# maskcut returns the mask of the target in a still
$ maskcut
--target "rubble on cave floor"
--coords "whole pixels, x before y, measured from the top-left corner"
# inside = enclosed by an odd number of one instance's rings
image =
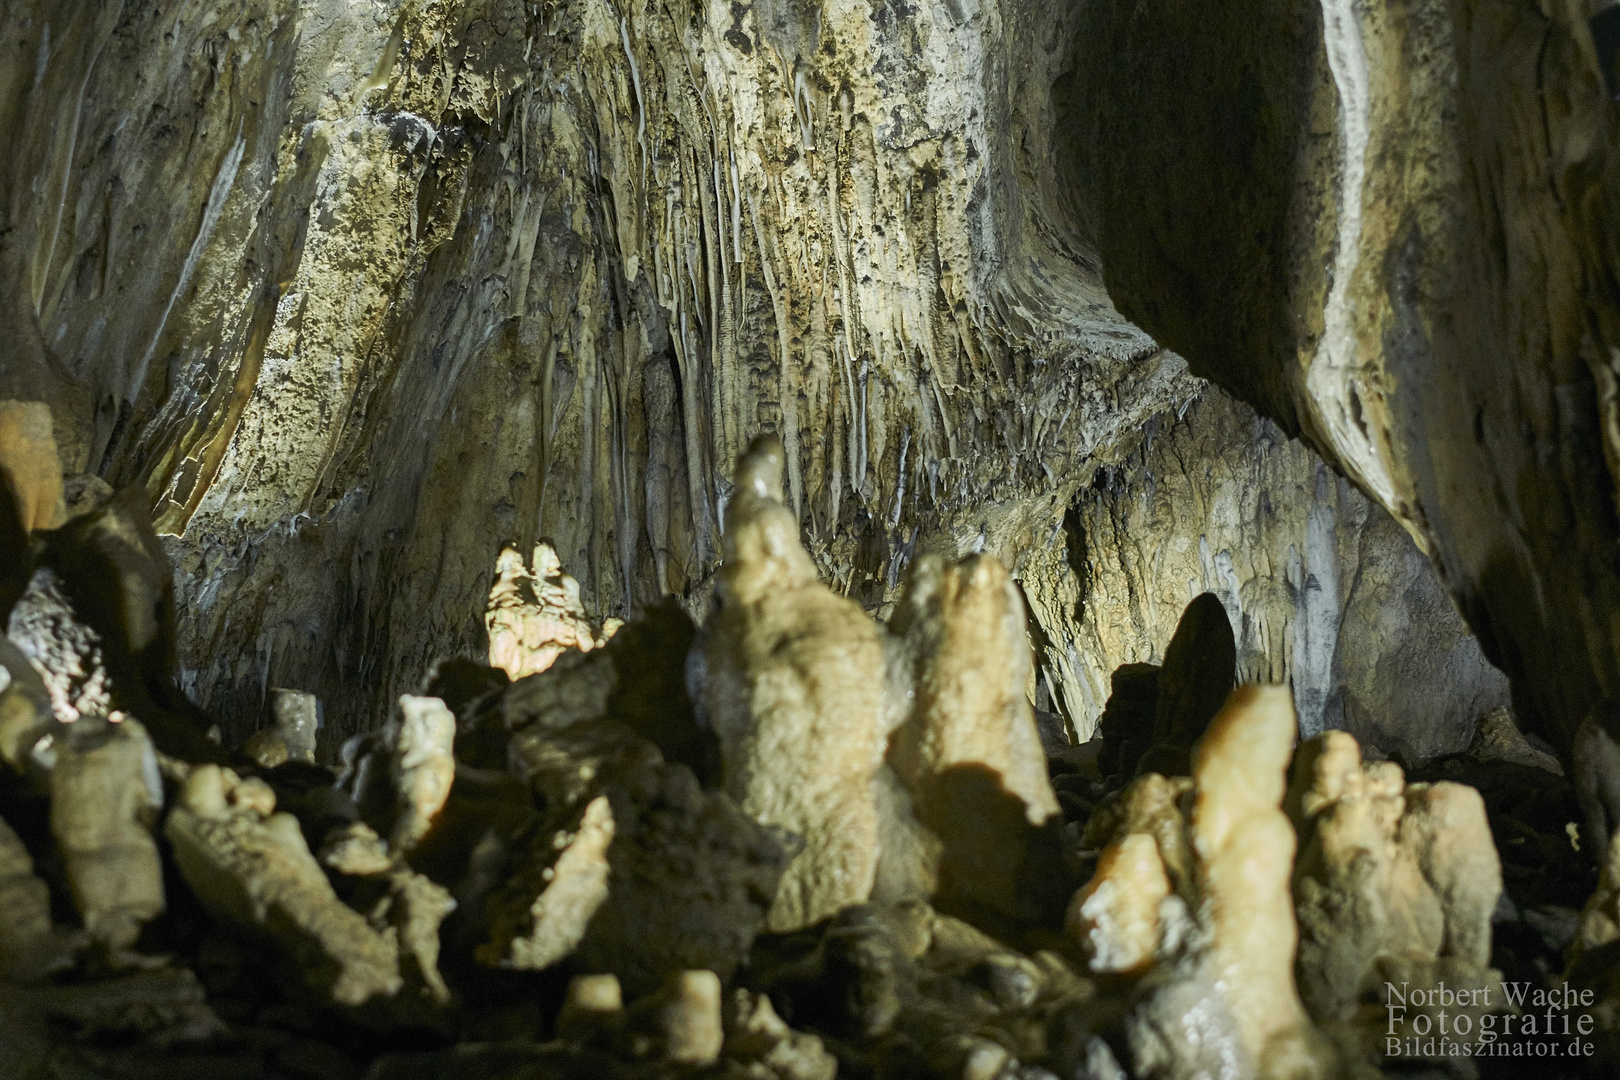
[[[1610,855],[1601,883],[1580,844],[1574,793],[1555,760],[1495,714],[1465,755],[1405,766],[1332,730],[1300,743],[1287,688],[1233,684],[1231,630],[1213,597],[1193,600],[1163,664],[1120,669],[1096,743],[1046,746],[1026,689],[1032,662],[1019,592],[995,560],[920,558],[887,625],[819,582],[782,502],[780,448],[762,439],[740,463],[714,612],[700,629],[672,602],[620,626],[594,626],[543,544],[530,567],[504,552],[489,607],[503,663],[441,662],[382,730],[351,739],[336,762],[314,761],[314,701],[280,690],[266,728],[238,750],[209,739],[210,719],[175,691],[163,566],[128,495],[77,506],[58,530],[28,532],[0,483],[8,631],[0,649],[0,1076],[602,1078],[1104,1080],[1131,1077],[1368,1078],[1424,1062],[1386,1058],[1381,989],[1388,980],[1465,989],[1513,978],[1543,986],[1569,976],[1599,993],[1599,1064],[1617,1061],[1620,862]],[[108,601],[129,594],[149,597],[149,609]]]

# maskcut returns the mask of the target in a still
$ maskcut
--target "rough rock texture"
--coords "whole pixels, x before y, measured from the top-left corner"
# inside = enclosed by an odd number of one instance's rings
[[[897,9],[852,2],[665,8],[581,0],[541,7],[509,0],[332,5],[316,0],[253,0],[225,11],[205,0],[170,7],[29,0],[7,8],[0,34],[12,59],[0,81],[0,265],[1,395],[51,403],[66,468],[148,488],[188,591],[181,639],[188,687],[221,713],[255,710],[267,685],[305,687],[327,703],[339,736],[377,723],[438,655],[479,652],[492,556],[550,535],[593,612],[626,615],[631,604],[693,589],[718,563],[731,464],[757,431],[776,431],[787,447],[787,501],[827,577],[871,600],[894,588],[915,547],[938,540],[953,556],[980,543],[1007,562],[1049,533],[1099,450],[1192,391],[1183,365],[1113,313],[1053,176],[1051,87],[1075,28],[1069,11],[997,1]]]
[[[1150,423],[1135,450],[1118,466],[1104,468],[1065,520],[1069,546],[1049,545],[1042,561],[1033,552],[1020,575],[1047,637],[1042,663],[1082,742],[1091,734],[1110,693],[1110,674],[1126,663],[1162,663],[1183,609],[1198,593],[1213,592],[1225,607],[1236,641],[1239,678],[1291,681],[1305,734],[1335,726],[1413,761],[1466,748],[1480,715],[1508,701],[1507,680],[1485,658],[1425,557],[1386,512],[1335,476],[1308,448],[1213,387],[1183,412]]]
[[[881,628],[854,602],[831,591],[817,579],[815,566],[800,544],[793,514],[783,503],[783,444],[771,437],[757,441],[737,466],[736,495],[729,505],[725,563],[716,585],[719,608],[707,626],[704,646],[706,714],[720,741],[726,788],[742,810],[760,822],[796,833],[805,844],[788,868],[766,925],[775,932],[802,928],[869,898],[876,875],[878,823],[873,781],[885,749],[886,660]]]
[[[161,782],[151,742],[138,722],[115,713],[114,718],[84,717],[68,725],[56,738],[55,762],[51,774],[51,828],[61,851],[76,907],[91,938],[117,954],[132,947],[143,924],[164,910],[165,901],[161,860],[150,830],[164,802]]]
[[[1092,972],[1137,974],[1156,960],[1161,942],[1160,905],[1170,894],[1170,886],[1153,836],[1131,831],[1108,845],[1099,856],[1092,879],[1074,897],[1069,910],[1066,931],[1080,941]]]
[[[312,988],[342,1005],[358,1005],[378,995],[389,996],[401,989],[397,940],[373,930],[362,916],[339,901],[291,814],[275,812],[275,796],[262,782],[240,781],[233,772],[204,764],[189,772],[181,798],[168,814],[164,830],[186,882],[215,919],[274,940],[301,967]]]
[[[1297,968],[1301,997],[1317,1020],[1349,1019],[1369,982],[1377,983],[1376,960],[1387,956],[1414,972],[1440,972],[1442,957],[1455,961],[1445,966],[1447,977],[1475,984],[1502,978],[1489,968],[1492,917],[1502,893],[1502,871],[1478,791],[1456,783],[1405,784],[1400,767],[1390,762],[1364,764],[1353,736],[1330,731],[1303,744],[1295,757],[1286,804],[1301,836],[1293,884],[1300,934]]]
[[[527,781],[541,818],[520,836],[504,882],[489,900],[489,936],[479,955],[487,963],[530,968],[546,967],[572,954],[586,970],[614,972],[632,993],[649,993],[673,972],[706,967],[729,979],[769,912],[788,856],[775,836],[740,811],[724,793],[703,791],[688,766],[664,762],[656,746],[612,719],[582,719],[553,730],[533,721],[510,738],[511,769]],[[521,693],[527,680],[513,685],[508,697]],[[545,680],[556,669],[531,678]]]
[[[1620,572],[1613,559],[1620,449],[1614,349],[1620,342],[1615,216],[1620,210],[1620,114],[1611,106],[1583,4],[1407,2],[1369,7],[1336,0],[1275,4],[1223,18],[1178,3],[1086,6],[1058,116],[1067,118],[1066,170],[1119,309],[1192,365],[1310,443],[1405,527],[1437,567],[1488,656],[1514,678],[1517,712],[1567,754],[1580,719],[1620,683]]]
[[[520,554],[512,548],[503,549],[495,564],[496,579],[491,588],[484,621],[488,632],[490,664],[505,671],[514,680],[546,670],[566,650],[590,651],[605,642],[587,620],[577,579],[563,572],[555,549],[548,543],[536,544],[530,566],[525,566]]]
[[[1058,812],[1027,691],[1033,672],[1023,602],[1004,568],[990,556],[974,556],[952,566],[932,554],[915,562],[890,625],[912,660],[911,712],[889,736],[887,760],[908,790],[916,819],[940,841],[938,893],[1018,915],[1020,889],[1037,870],[1038,828]]]

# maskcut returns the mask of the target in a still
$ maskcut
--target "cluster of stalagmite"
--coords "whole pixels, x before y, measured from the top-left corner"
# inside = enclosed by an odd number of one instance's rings
[[[181,709],[159,660],[134,661],[139,619],[104,597],[143,587],[149,564],[88,557],[140,549],[138,519],[114,499],[54,532],[12,530],[25,565],[14,590],[0,695],[7,777],[0,790],[0,893],[13,913],[0,932],[0,967],[12,978],[176,970],[192,1040],[255,1021],[240,995],[298,996],[342,1023],[433,1032],[482,1075],[515,1076],[525,1066],[645,1077],[720,1066],[758,1080],[831,1080],[845,1062],[878,1076],[896,1075],[895,1045],[910,1046],[930,1078],[1230,1076],[1285,1080],[1370,1075],[1379,1059],[1372,995],[1386,978],[1480,986],[1493,979],[1491,930],[1504,880],[1480,793],[1455,781],[1408,781],[1396,763],[1364,760],[1354,737],[1334,730],[1303,742],[1287,687],[1233,684],[1232,630],[1214,596],[1193,600],[1160,669],[1120,672],[1097,745],[1044,745],[1029,695],[1031,647],[1018,586],[993,558],[919,557],[887,625],[819,580],[784,501],[781,445],[764,437],[739,462],[712,611],[700,631],[669,603],[605,634],[593,627],[543,545],[533,574],[506,551],[492,590],[490,624],[508,666],[445,660],[380,731],[351,739],[322,765],[319,707],[307,695],[278,691],[244,751],[225,748],[198,730],[208,717]],[[104,688],[65,715],[49,688],[73,641],[95,641]],[[1613,866],[1579,927],[1579,954],[1589,965],[1618,935]],[[1513,769],[1545,766],[1499,716],[1481,725],[1477,754]],[[275,984],[248,992],[221,980],[216,956],[226,948],[259,959]],[[82,931],[52,925],[52,889],[74,904]],[[511,1067],[492,1065],[491,1031],[522,1045]],[[81,568],[109,565],[118,572],[97,593]],[[177,928],[198,907],[209,928],[199,940]]]

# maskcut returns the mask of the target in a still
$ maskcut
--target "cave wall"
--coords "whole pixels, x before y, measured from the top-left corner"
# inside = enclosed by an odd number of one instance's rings
[[[753,433],[775,430],[788,446],[789,499],[824,575],[877,608],[919,549],[985,549],[1009,559],[1046,536],[1101,455],[1149,416],[1194,392],[1182,363],[1112,311],[1054,162],[1051,85],[1073,49],[1074,12],[1013,3],[627,4],[509,0],[102,0],[73,5],[18,0],[0,9],[0,128],[9,142],[0,174],[1,395],[50,401],[69,468],[148,489],[182,584],[181,650],[187,688],[238,727],[251,724],[270,685],[319,693],[336,734],[366,726],[439,655],[483,650],[480,614],[499,545],[551,535],[592,609],[608,615],[671,592],[699,607],[719,549],[731,462]]]
[[[1427,559],[1393,518],[1271,421],[1212,386],[1184,408],[1155,416],[1120,462],[1102,467],[1066,515],[1064,540],[1045,559],[1031,558],[1022,579],[1045,636],[1046,670],[1061,676],[1053,685],[1069,703],[1077,732],[1091,732],[1108,697],[1111,673],[1125,662],[1161,663],[1188,600],[1205,591],[1218,595],[1233,626],[1240,680],[1291,683],[1302,730],[1308,736],[1329,727],[1351,731],[1361,743],[1414,762],[1467,749],[1481,714],[1509,702],[1507,679],[1486,660]]]
[[[1305,440],[1400,522],[1429,556],[1490,657],[1511,675],[1519,714],[1567,751],[1572,731],[1595,702],[1620,691],[1620,583],[1614,489],[1620,453],[1615,367],[1620,335],[1619,253],[1612,224],[1620,207],[1617,111],[1605,92],[1586,18],[1595,5],[1426,0],[1374,5],[1299,0],[1228,10],[1154,0],[1140,5],[1086,5],[1058,109],[1068,137],[1060,157],[1119,309],[1190,363]]]

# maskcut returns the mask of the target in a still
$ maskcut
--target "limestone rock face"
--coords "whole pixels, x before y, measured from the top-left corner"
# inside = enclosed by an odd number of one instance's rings
[[[1620,669],[1612,611],[1620,601],[1620,576],[1611,557],[1620,445],[1613,350],[1620,338],[1615,246],[1620,134],[1583,6],[1437,4],[1416,0],[1374,9],[1343,3],[1283,3],[1225,18],[1173,3],[1086,8],[1059,114],[1070,118],[1066,160],[1112,295],[1122,312],[1210,377],[1307,442],[1402,524],[1436,565],[1487,654],[1515,679],[1522,720],[1568,753],[1576,724],[1616,684]],[[1147,114],[1176,118],[1168,124],[1143,124]]]
[[[1100,470],[1095,484],[1079,496],[1063,526],[1068,541],[1031,555],[1019,573],[1046,636],[1042,664],[1082,740],[1093,730],[1109,697],[1111,673],[1129,663],[1163,664],[1183,611],[1197,594],[1215,593],[1231,624],[1239,680],[1290,681],[1305,735],[1336,726],[1385,751],[1415,761],[1466,749],[1480,716],[1509,702],[1507,679],[1487,660],[1429,561],[1389,514],[1332,473],[1328,465],[1270,421],[1213,387],[1182,413],[1157,419],[1120,463]]]
[[[181,644],[194,693],[222,714],[249,709],[268,685],[304,687],[328,703],[338,739],[379,723],[436,656],[479,652],[490,562],[506,542],[525,552],[549,535],[592,612],[627,615],[635,604],[687,593],[717,568],[732,464],[757,432],[776,432],[786,447],[787,501],[826,577],[871,601],[895,590],[919,537],[961,553],[979,538],[1004,562],[1048,533],[1101,450],[1193,391],[1181,362],[1113,313],[1053,173],[1051,85],[1065,63],[1074,23],[1063,11],[1004,2],[878,14],[865,3],[701,9],[672,21],[658,5],[590,0],[544,10],[512,0],[330,5],[314,0],[256,0],[224,13],[202,0],[163,16],[31,0],[7,11],[2,31],[19,61],[0,82],[3,337],[0,395],[50,403],[66,470],[147,487],[186,585]]]
[[[750,817],[799,835],[805,844],[786,871],[766,925],[775,932],[799,929],[870,897],[876,873],[878,821],[872,782],[883,757],[886,731],[882,722],[886,665],[880,627],[855,603],[823,586],[799,541],[793,514],[782,504],[783,449],[775,438],[759,440],[737,466],[737,493],[727,508],[726,561],[718,580],[719,609],[706,628],[706,713],[720,740],[726,790]]]

